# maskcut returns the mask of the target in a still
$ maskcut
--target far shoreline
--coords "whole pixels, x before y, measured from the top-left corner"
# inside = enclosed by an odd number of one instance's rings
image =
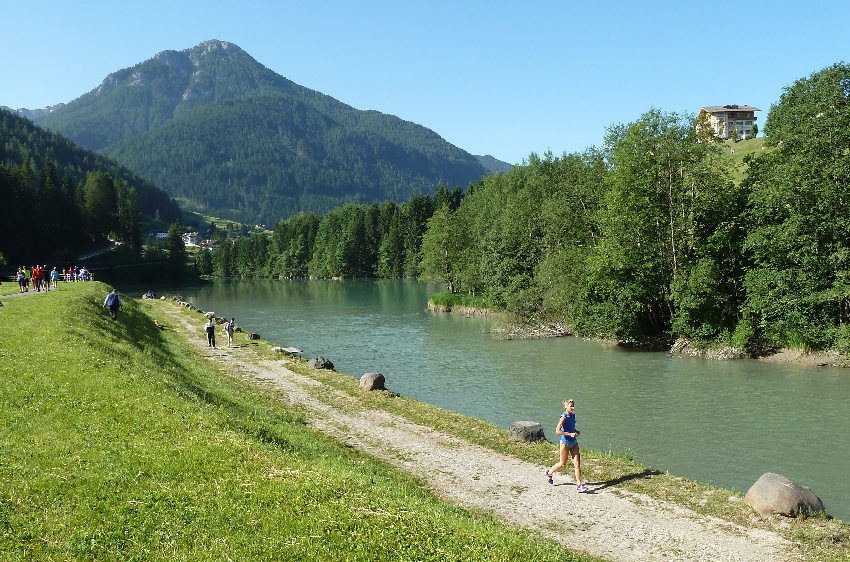
[[[506,339],[536,339],[573,336],[609,346],[629,348],[637,350],[666,353],[674,356],[691,357],[722,361],[746,359],[769,363],[792,365],[803,367],[829,367],[846,368],[850,367],[850,358],[834,350],[818,351],[811,351],[793,348],[781,348],[752,355],[743,350],[726,345],[713,346],[702,344],[686,338],[679,338],[672,342],[651,341],[642,343],[578,336],[573,332],[572,327],[558,322],[545,322],[527,321],[521,325],[512,321],[509,314],[488,309],[462,305],[440,305],[429,299],[426,310],[434,313],[459,315],[469,318],[483,318],[503,321],[505,325],[494,330],[494,337]]]

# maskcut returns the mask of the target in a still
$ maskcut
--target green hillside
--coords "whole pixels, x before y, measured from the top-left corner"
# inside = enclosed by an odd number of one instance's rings
[[[51,293],[4,300],[3,321],[8,333],[26,333],[28,337],[8,339],[0,350],[5,375],[0,378],[0,446],[4,456],[0,468],[0,560],[368,560],[383,552],[411,560],[577,560],[563,547],[502,526],[442,502],[406,474],[307,427],[297,409],[282,404],[275,396],[219,373],[171,329],[157,329],[144,303],[127,299],[116,323],[99,306],[109,288],[98,282],[73,284]]]
[[[212,40],[183,51],[165,51],[138,65],[112,73],[98,87],[79,98],[39,118],[39,124],[66,135],[88,149],[101,151],[163,186],[172,195],[187,199],[190,206],[208,213],[249,222],[273,223],[299,211],[324,211],[349,201],[375,202],[390,199],[401,202],[417,192],[432,193],[441,185],[464,187],[484,175],[485,169],[474,156],[446,142],[432,130],[380,112],[357,110],[329,96],[301,86],[269,70],[232,43]]]
[[[747,166],[744,162],[745,157],[751,155],[760,155],[771,152],[773,148],[765,146],[765,137],[758,137],[735,142],[729,140],[722,143],[724,147],[723,153],[730,159],[733,165],[733,176],[736,183],[740,183],[746,172]]]
[[[0,241],[0,250],[6,257],[10,267],[53,259],[74,261],[76,256],[104,246],[107,237],[121,242],[136,255],[141,247],[141,226],[144,221],[151,222],[155,217],[167,224],[180,217],[180,208],[166,194],[148,181],[112,160],[82,148],[58,134],[49,132],[36,126],[30,121],[5,110],[0,110],[0,190],[3,198],[0,208],[0,222],[6,230]]]
[[[0,110],[0,164],[18,168],[26,162],[35,171],[40,170],[45,159],[49,159],[54,163],[56,175],[60,179],[67,177],[73,185],[86,180],[89,173],[97,170],[108,174],[113,178],[135,188],[138,195],[142,213],[151,216],[158,211],[164,221],[171,222],[179,216],[179,208],[162,190],[145,178],[113,160],[81,147],[60,134],[52,133],[34,125],[30,120],[18,116],[7,110]]]

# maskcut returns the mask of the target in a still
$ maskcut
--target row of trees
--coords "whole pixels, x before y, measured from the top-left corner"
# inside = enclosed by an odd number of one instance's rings
[[[259,233],[223,242],[214,253],[202,248],[195,261],[199,273],[226,276],[240,276],[263,275],[285,277],[415,277],[419,275],[421,258],[420,247],[427,224],[436,207],[458,208],[463,197],[462,189],[441,187],[434,196],[414,195],[407,203],[399,204],[389,201],[382,204],[349,204],[335,208],[320,218],[312,213],[301,213],[277,224],[271,236]]]
[[[836,64],[788,87],[766,119],[767,151],[748,159],[748,173],[737,186],[718,145],[697,136],[690,117],[651,110],[634,123],[610,128],[603,150],[557,158],[547,155],[504,175],[488,177],[472,188],[457,211],[440,210],[431,218],[423,242],[423,275],[446,283],[449,291],[483,295],[494,305],[524,314],[565,319],[580,333],[631,340],[661,335],[727,342],[753,350],[785,345],[849,350],[850,261],[850,65]]]
[[[748,160],[748,175],[737,185],[720,145],[698,135],[691,116],[651,110],[632,123],[610,127],[603,148],[560,157],[534,155],[508,173],[490,175],[471,185],[466,194],[442,188],[434,197],[416,196],[403,205],[344,205],[320,218],[306,213],[278,223],[273,235],[245,238],[197,261],[205,272],[222,275],[417,276],[444,283],[450,293],[475,296],[489,305],[529,317],[564,320],[582,334],[632,340],[662,335],[728,343],[752,350],[784,345],[850,350],[847,322],[850,311],[850,191],[850,66],[837,64],[791,85],[771,110],[765,128],[769,150]]]
[[[164,192],[145,179],[101,155],[82,148],[59,134],[42,129],[27,119],[0,108],[0,163],[13,170],[27,165],[34,176],[38,176],[48,161],[59,181],[75,187],[81,182],[85,182],[92,171],[100,171],[127,186],[132,186],[136,189],[140,210],[147,216],[158,214],[169,224],[180,217],[180,208]],[[33,193],[32,197],[36,198],[41,194]],[[66,193],[73,190],[66,186]]]

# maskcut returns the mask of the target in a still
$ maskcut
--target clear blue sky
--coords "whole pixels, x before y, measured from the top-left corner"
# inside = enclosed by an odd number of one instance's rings
[[[652,107],[671,112],[697,112],[702,105],[747,104],[762,108],[758,123],[762,128],[769,109],[795,80],[850,57],[850,1],[681,2],[467,1],[323,1],[285,2],[186,0],[134,2],[12,0],[2,6],[3,30],[0,34],[0,105],[33,109],[72,100],[96,87],[108,73],[137,64],[164,50],[184,50],[210,38],[236,43],[265,66],[303,86],[318,90],[357,108],[382,111],[424,125],[465,150],[518,164],[532,152],[570,153],[601,145],[608,126],[633,121]]]

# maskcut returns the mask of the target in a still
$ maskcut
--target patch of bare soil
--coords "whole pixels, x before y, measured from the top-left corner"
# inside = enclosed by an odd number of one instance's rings
[[[676,505],[624,490],[604,482],[588,482],[589,493],[577,493],[575,487],[562,472],[556,475],[555,485],[549,485],[544,475],[545,467],[507,456],[418,424],[394,414],[357,407],[357,399],[328,387],[322,389],[322,395],[337,395],[330,403],[351,405],[345,408],[335,407],[317,399],[308,389],[326,385],[290,370],[280,361],[257,361],[252,352],[244,348],[209,349],[200,327],[192,324],[175,309],[167,307],[173,325],[182,325],[190,341],[212,360],[223,364],[226,372],[273,385],[284,399],[304,410],[311,425],[419,477],[442,498],[468,508],[489,512],[510,525],[531,530],[563,543],[573,549],[607,559],[628,561],[673,560],[775,561],[797,559],[791,544],[776,532],[742,527],[716,518],[700,515]]]

